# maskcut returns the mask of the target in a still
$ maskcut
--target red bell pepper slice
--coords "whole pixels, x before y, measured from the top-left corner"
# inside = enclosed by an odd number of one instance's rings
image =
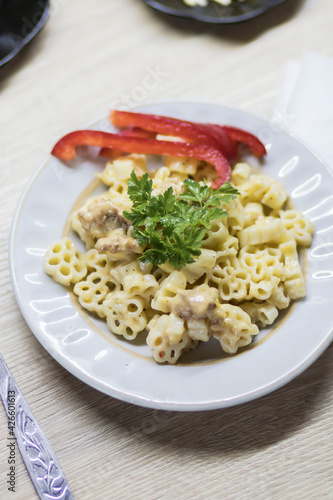
[[[186,139],[190,142],[203,143],[210,145],[221,151],[226,156],[229,161],[233,161],[236,157],[236,142],[241,142],[249,146],[255,156],[260,157],[267,154],[264,144],[254,135],[241,129],[235,127],[210,124],[203,124],[156,115],[119,111],[116,110],[111,112],[110,119],[113,124],[120,127],[132,126],[168,135],[178,136]]]
[[[217,130],[212,126],[156,115],[145,114],[114,110],[110,115],[110,120],[112,124],[118,127],[139,127],[145,130],[166,135],[169,135],[186,139],[186,142],[209,145],[220,151],[229,160],[234,160],[236,156],[236,148],[235,141],[221,127]]]
[[[232,137],[235,141],[243,143],[250,147],[251,150],[255,157],[261,157],[267,154],[266,148],[262,142],[254,135],[241,129],[229,126],[224,126],[220,128],[222,128],[228,133],[230,137]]]
[[[133,137],[150,138],[154,139],[156,135],[155,133],[151,132],[135,127],[130,127],[124,129],[117,134],[128,137]],[[103,148],[99,154],[104,157],[110,159],[115,159],[122,155],[124,151],[117,149]]]
[[[209,146],[201,144],[193,144],[178,142],[161,141],[152,139],[133,137],[127,137],[100,131],[86,130],[81,130],[70,133],[59,140],[52,150],[51,154],[62,160],[69,161],[75,157],[77,146],[84,145],[96,146],[103,148],[114,148],[129,153],[166,155],[188,157],[208,162],[214,166],[219,178],[215,180],[212,187],[216,189],[225,182],[230,179],[230,167],[227,159],[221,152]]]
[[[155,139],[156,135],[156,133],[155,132],[151,132],[138,127],[129,127],[120,131],[118,134],[122,136],[135,137],[142,138]]]
[[[222,151],[226,151],[226,155],[229,161],[233,162],[236,158],[237,152],[236,142],[221,126],[212,124],[204,124],[199,126],[207,130],[210,134],[214,136],[221,145]]]

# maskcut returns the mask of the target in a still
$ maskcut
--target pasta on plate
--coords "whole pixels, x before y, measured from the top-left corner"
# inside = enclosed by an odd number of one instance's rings
[[[314,226],[299,210],[287,208],[288,194],[276,181],[260,173],[254,173],[247,163],[237,163],[232,172],[231,181],[241,194],[226,204],[228,215],[213,220],[202,241],[201,252],[194,261],[177,269],[168,262],[158,265],[138,260],[144,250],[135,237],[132,224],[123,214],[132,208],[127,182],[133,170],[139,179],[147,171],[145,155],[130,154],[108,162],[104,170],[96,176],[109,187],[105,193],[89,199],[72,217],[72,228],[85,244],[87,252],[80,252],[69,237],[54,243],[46,253],[44,269],[56,281],[65,286],[74,285],[73,290],[83,308],[105,320],[111,333],[132,341],[139,335],[147,334],[146,341],[156,362],[175,363],[184,352],[196,348],[199,342],[208,342],[211,337],[217,338],[224,353],[235,354],[239,348],[249,345],[260,328],[273,324],[280,310],[287,308],[291,301],[305,296],[306,290],[298,255],[298,248],[310,246]],[[194,159],[165,156],[163,167],[149,173],[153,183],[153,195],[164,193],[170,187],[176,196],[184,191],[184,181],[189,178],[209,185],[214,179],[214,171],[204,162]]]

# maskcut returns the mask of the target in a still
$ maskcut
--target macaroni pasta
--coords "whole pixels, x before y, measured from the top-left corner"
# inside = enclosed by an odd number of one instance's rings
[[[133,169],[140,178],[146,171],[146,158],[141,155],[128,155],[109,162],[98,176],[109,188],[104,194],[90,199],[72,217],[72,228],[86,245],[87,250],[84,254],[76,248],[74,242],[68,238],[55,242],[46,253],[44,270],[63,286],[72,286],[82,307],[106,320],[110,331],[130,341],[148,331],[146,341],[156,362],[175,363],[183,353],[215,336],[224,352],[234,354],[240,348],[249,344],[262,327],[270,325],[277,319],[279,310],[286,309],[291,301],[305,296],[305,284],[298,257],[298,248],[310,246],[314,226],[299,210],[284,209],[289,194],[276,181],[262,174],[254,174],[248,164],[238,163],[232,173],[231,181],[240,192],[240,196],[225,205],[229,216],[212,221],[203,239],[201,253],[194,262],[176,270],[168,262],[158,265],[140,263],[138,259],[144,250],[135,239],[132,225],[123,215],[124,210],[130,210],[132,203],[127,192],[127,181]],[[190,177],[198,181],[202,179],[206,167],[204,163],[194,159],[165,157],[163,166],[150,174],[153,181],[154,195],[165,192],[170,186],[176,195],[184,190],[184,179]]]

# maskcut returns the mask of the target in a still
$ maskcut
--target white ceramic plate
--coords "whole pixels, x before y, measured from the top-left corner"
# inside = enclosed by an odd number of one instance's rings
[[[105,323],[83,312],[69,291],[53,281],[43,270],[43,258],[48,246],[69,231],[66,222],[74,203],[91,192],[91,182],[95,172],[102,169],[104,161],[97,158],[95,151],[82,149],[70,168],[51,156],[37,171],[22,196],[14,220],[11,238],[10,263],[13,283],[18,302],[26,321],[37,338],[50,354],[69,371],[83,381],[106,394],[125,401],[147,407],[172,410],[199,410],[221,408],[245,402],[263,395],[285,384],[309,366],[324,350],[332,340],[333,243],[333,176],[308,149],[293,138],[259,118],[237,110],[216,105],[177,102],[173,103],[156,103],[140,107],[140,111],[154,113],[197,121],[227,124],[241,127],[256,134],[267,146],[268,156],[261,165],[262,171],[276,179],[287,188],[292,200],[315,224],[316,230],[313,244],[305,259],[307,286],[307,297],[293,305],[284,317],[279,320],[273,329],[262,331],[254,344],[234,357],[222,356],[220,349],[214,355],[214,344],[210,342],[188,356],[182,364],[174,366],[155,364],[144,341],[133,344],[110,334]],[[97,123],[93,128],[112,130],[106,119]],[[258,165],[252,157],[252,164]]]

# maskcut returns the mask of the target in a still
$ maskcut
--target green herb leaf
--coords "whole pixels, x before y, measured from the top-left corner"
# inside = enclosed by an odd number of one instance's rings
[[[128,181],[128,194],[133,204],[131,211],[124,211],[124,216],[134,225],[134,236],[142,247],[147,247],[139,260],[146,263],[150,262],[155,265],[161,265],[167,261],[176,268],[194,262],[194,258],[201,254],[201,247],[204,236],[212,221],[228,215],[227,211],[223,209],[223,204],[228,202],[235,198],[240,193],[228,182],[216,190],[190,179],[184,181],[185,191],[176,198],[171,187],[162,194],[153,196],[153,182],[146,173],[139,179],[133,170]]]

